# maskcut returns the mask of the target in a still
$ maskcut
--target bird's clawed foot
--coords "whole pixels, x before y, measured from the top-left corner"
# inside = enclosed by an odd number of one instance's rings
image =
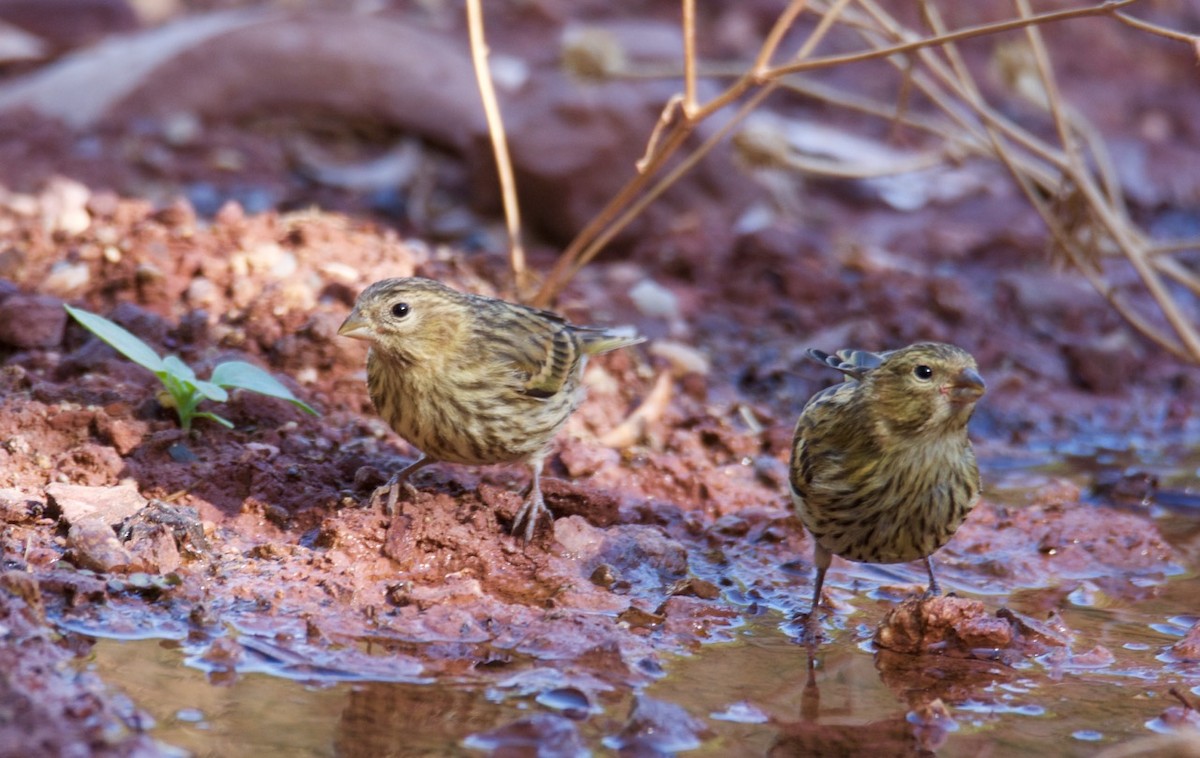
[[[801,621],[800,632],[798,640],[804,644],[811,650],[815,650],[820,644],[826,640],[820,621],[820,609],[815,607],[806,614],[800,614],[796,617],[797,621]]]
[[[521,535],[526,543],[531,541],[536,531],[537,524],[543,513],[552,522],[553,516],[545,505],[543,496],[539,487],[531,486],[521,507],[514,518],[512,532],[514,536]]]
[[[817,569],[809,612],[802,616],[805,620],[801,633],[801,640],[813,651],[824,639],[820,623],[822,592],[829,563],[830,555],[818,544],[815,549],[814,560]]]
[[[814,600],[810,605],[810,609],[806,612],[796,612],[792,617],[792,622],[788,625],[789,633],[796,633],[796,641],[805,644],[811,654],[823,642],[827,640],[822,628],[821,619],[822,610],[818,601]]]
[[[417,489],[405,478],[401,480],[401,475],[397,474],[390,478],[387,483],[375,489],[369,501],[372,508],[376,507],[379,503],[384,502],[384,513],[389,516],[394,516],[399,498],[400,490],[403,489],[408,499],[415,499],[417,495]]]
[[[423,456],[395,474],[383,485],[374,490],[369,501],[370,506],[374,509],[386,497],[384,513],[388,516],[394,516],[401,488],[402,486],[409,499],[415,499],[417,495],[417,490],[408,480],[413,473],[427,465],[436,462],[432,459]]]

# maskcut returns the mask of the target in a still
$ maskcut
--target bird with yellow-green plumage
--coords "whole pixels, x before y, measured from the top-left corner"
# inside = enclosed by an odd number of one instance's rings
[[[477,465],[524,462],[531,472],[530,488],[513,524],[513,532],[531,540],[540,516],[547,514],[540,485],[543,464],[555,436],[582,399],[581,380],[588,357],[642,342],[632,330],[573,325],[554,313],[480,295],[460,292],[430,279],[411,277],[381,280],[364,289],[338,334],[368,342],[367,374],[369,394],[379,414],[393,430],[421,452],[421,457],[392,476],[372,499],[387,497],[387,512],[394,512],[399,489],[416,470],[435,462]]]
[[[843,374],[844,381],[819,391],[806,403],[795,428],[789,468],[790,491],[796,513],[814,541],[815,584],[809,615],[809,628],[813,630],[826,574],[834,554],[852,561],[885,564],[923,560],[929,576],[928,595],[941,594],[930,557],[951,538],[979,499],[981,488],[977,463],[967,431],[968,422],[986,387],[975,360],[967,351],[952,345],[929,342],[881,353],[843,349],[832,355],[811,349],[809,356]]]

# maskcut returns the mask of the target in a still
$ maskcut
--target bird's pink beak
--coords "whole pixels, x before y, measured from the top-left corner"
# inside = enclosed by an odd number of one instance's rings
[[[975,402],[986,393],[986,384],[976,369],[968,368],[963,370],[947,388],[949,398],[952,402],[965,404]]]

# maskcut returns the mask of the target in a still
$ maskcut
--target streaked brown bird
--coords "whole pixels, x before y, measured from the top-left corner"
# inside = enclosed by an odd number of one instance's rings
[[[819,391],[806,403],[796,426],[789,470],[792,501],[800,520],[814,538],[815,587],[808,623],[814,625],[825,576],[833,554],[857,562],[896,563],[924,559],[929,578],[928,595],[940,594],[930,556],[951,538],[978,500],[981,491],[978,467],[967,432],[968,422],[986,387],[973,356],[959,347],[939,343],[921,343],[882,353],[843,349],[832,355],[810,348],[810,357],[843,373],[845,381]]]
[[[436,461],[476,465],[523,462],[530,468],[531,480],[527,496],[513,523],[513,533],[532,539],[540,515],[549,513],[544,504],[539,478],[553,439],[582,399],[580,383],[587,358],[643,341],[630,330],[575,326],[553,313],[488,297],[462,293],[430,279],[414,277],[381,280],[364,289],[338,334],[370,342],[367,365],[368,391],[379,414],[399,435],[422,452],[422,456],[396,474],[372,495],[372,501],[387,494],[387,512],[394,512],[400,486],[417,470]]]

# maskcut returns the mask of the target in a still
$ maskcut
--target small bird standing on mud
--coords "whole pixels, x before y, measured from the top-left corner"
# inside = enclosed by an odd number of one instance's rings
[[[986,387],[973,356],[960,348],[942,343],[920,343],[893,351],[878,353],[842,349],[834,355],[810,349],[810,357],[845,374],[845,381],[820,391],[806,403],[795,429],[789,475],[792,499],[799,518],[814,539],[815,585],[808,626],[814,626],[825,576],[834,554],[858,562],[895,563],[924,559],[929,575],[928,595],[940,594],[929,556],[950,539],[979,499],[981,481],[966,425]]]
[[[483,296],[462,293],[428,279],[416,277],[380,280],[362,292],[338,334],[370,342],[367,365],[369,395],[381,417],[402,437],[421,451],[421,457],[397,473],[371,497],[373,501],[387,493],[387,512],[393,513],[401,485],[419,468],[438,461],[475,465],[526,462],[532,474],[528,495],[513,524],[513,533],[532,539],[540,515],[547,513],[539,483],[543,464],[553,438],[582,399],[580,383],[587,357],[642,342],[642,338],[627,330],[574,326],[555,314]]]

